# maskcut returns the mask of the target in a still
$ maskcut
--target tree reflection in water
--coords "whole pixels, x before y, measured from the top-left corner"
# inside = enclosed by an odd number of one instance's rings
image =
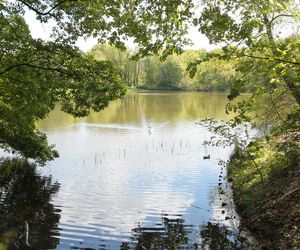
[[[0,163],[0,249],[55,249],[59,243],[59,239],[53,236],[59,236],[58,223],[60,218],[59,211],[50,203],[53,195],[57,193],[59,188],[59,183],[52,183],[51,177],[43,177],[36,174],[35,165],[29,163],[26,161],[16,160],[5,160]],[[120,248],[124,250],[127,249],[146,250],[173,249],[210,249],[214,250],[245,249],[237,239],[238,237],[227,227],[209,222],[204,226],[190,225],[186,224],[180,215],[174,216],[163,214],[161,223],[157,224],[152,227],[137,227],[132,230],[132,236],[130,242],[123,242]],[[29,225],[28,238],[29,247],[26,243],[26,222]],[[83,248],[71,247],[75,249],[85,249]]]
[[[201,249],[220,250],[243,249],[249,249],[247,248],[243,248],[245,245],[238,240],[238,236],[231,230],[227,227],[221,224],[208,222],[207,224],[200,227],[200,234],[195,234],[196,226],[184,224],[184,220],[179,218],[175,219],[169,219],[166,217],[162,217],[162,221],[163,223],[161,227],[138,227],[132,230],[132,239],[130,243],[123,243],[121,247],[122,250],[132,249],[139,250],[146,250],[185,249]]]
[[[190,241],[188,237],[192,230],[192,226],[184,225],[184,220],[180,218],[172,219],[162,216],[162,222],[163,222],[161,226],[151,227],[138,227],[132,230],[132,243],[123,243],[120,249],[134,249],[138,250],[151,249],[196,249]]]
[[[59,187],[58,183],[52,183],[51,177],[43,177],[36,174],[35,164],[31,164],[24,160],[12,159],[14,160],[5,160],[0,163],[0,249],[51,249],[56,248],[59,239],[51,237],[52,230],[57,227],[60,217],[59,213],[50,202],[54,194],[58,192]],[[30,245],[26,244],[26,238],[27,238]],[[27,223],[29,230],[26,230]],[[25,235],[28,231],[28,236]]]
[[[238,249],[240,249],[239,244],[240,244],[237,239],[237,235],[227,227],[216,223],[216,224],[209,222],[208,221],[207,225],[202,226],[200,234],[201,238],[201,249],[225,250]]]

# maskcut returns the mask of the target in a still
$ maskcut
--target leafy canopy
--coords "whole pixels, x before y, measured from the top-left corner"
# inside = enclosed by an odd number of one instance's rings
[[[236,1],[226,0],[209,1],[203,0],[204,5],[198,17],[194,19],[194,24],[198,26],[200,31],[208,37],[211,43],[220,43],[224,44],[222,53],[208,53],[206,57],[190,64],[189,69],[192,75],[196,72],[197,65],[204,61],[208,61],[214,58],[232,60],[238,60],[235,68],[237,77],[231,86],[231,91],[228,99],[235,98],[243,87],[251,84],[253,87],[252,91],[253,95],[249,102],[243,102],[235,106],[229,105],[228,111],[233,110],[241,113],[236,118],[236,123],[251,119],[249,115],[253,110],[258,108],[268,110],[272,110],[273,115],[277,117],[279,112],[283,110],[277,108],[285,105],[287,112],[300,107],[300,36],[293,34],[287,38],[280,36],[281,31],[287,26],[292,32],[299,20],[299,8],[294,0],[281,1],[279,0],[240,0]],[[267,97],[265,103],[261,102],[262,97]],[[282,119],[284,122],[286,116],[284,113]]]
[[[129,1],[37,0],[22,0],[12,1],[0,0],[0,136],[0,147],[9,150],[15,151],[27,158],[32,158],[42,163],[52,159],[57,155],[53,145],[48,145],[46,135],[36,129],[36,120],[45,118],[58,102],[61,103],[62,110],[77,117],[88,115],[91,109],[97,111],[107,106],[110,101],[120,97],[125,94],[125,87],[113,65],[108,61],[96,61],[89,55],[84,54],[74,45],[78,37],[98,36],[100,41],[108,41],[115,44],[120,48],[124,48],[124,40],[131,36],[140,46],[140,54],[144,55],[157,52],[164,46],[164,56],[180,49],[186,41],[182,36],[186,31],[186,23],[191,14],[190,9],[192,5],[191,0],[177,1]],[[28,27],[23,17],[24,13],[29,10],[35,12],[37,19],[45,23],[51,20],[55,22],[51,41],[44,41],[32,38]]]
[[[281,40],[276,35],[275,29],[278,22],[286,18],[298,19],[299,13],[294,0],[283,1],[279,0],[218,0],[214,1],[202,0],[202,7],[195,19],[193,0],[163,0],[159,1],[149,0],[119,1],[97,0],[93,1],[75,0],[0,0],[0,115],[0,146],[9,149],[13,149],[28,158],[35,158],[42,163],[56,156],[53,146],[49,146],[45,135],[36,130],[35,124],[37,120],[45,117],[53,108],[56,102],[61,102],[63,110],[76,116],[86,116],[92,108],[96,111],[107,106],[109,101],[121,97],[125,91],[122,81],[111,63],[104,61],[96,61],[91,56],[83,54],[74,44],[79,37],[97,36],[100,42],[109,42],[121,49],[125,48],[124,41],[131,37],[139,46],[138,57],[155,54],[162,51],[162,57],[177,52],[181,52],[184,44],[188,43],[184,35],[191,21],[198,26],[200,31],[207,36],[212,43],[226,43],[222,53],[209,53],[203,58],[190,66],[192,74],[198,63],[214,58],[221,59],[241,59],[247,67],[239,66],[236,69],[239,73],[232,84],[230,98],[234,98],[249,79],[246,75],[259,73],[253,97],[265,93],[273,94],[275,90],[282,90],[275,95],[293,96],[295,104],[300,105],[299,77],[299,37]],[[51,21],[55,23],[52,34],[52,40],[48,42],[32,38],[23,17],[26,10],[33,11],[39,21],[45,23]],[[246,112],[253,108],[253,100],[249,103],[243,103],[236,107],[227,107],[240,111],[239,122],[247,117]]]

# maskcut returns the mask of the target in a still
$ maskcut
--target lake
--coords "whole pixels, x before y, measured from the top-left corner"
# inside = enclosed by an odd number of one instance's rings
[[[178,92],[129,92],[125,97],[110,104],[108,108],[98,113],[93,113],[85,118],[76,119],[60,111],[58,106],[45,120],[38,122],[39,129],[47,134],[51,144],[55,144],[61,156],[44,167],[39,167],[36,172],[25,173],[26,179],[19,179],[20,183],[24,180],[17,209],[21,223],[25,218],[29,228],[29,244],[36,249],[212,249],[232,249],[236,248],[239,221],[232,198],[230,187],[226,180],[226,168],[219,162],[228,160],[233,148],[203,146],[204,141],[213,136],[207,129],[197,123],[200,119],[213,118],[226,121],[231,117],[225,114],[226,94],[220,93]],[[26,186],[30,189],[26,194],[30,201],[23,205]],[[26,214],[22,208],[33,206]],[[3,197],[0,201],[5,204],[7,198]],[[38,206],[36,197],[41,200]]]

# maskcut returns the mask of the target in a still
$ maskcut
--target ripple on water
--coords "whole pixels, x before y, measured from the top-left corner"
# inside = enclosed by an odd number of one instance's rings
[[[204,139],[210,137],[209,133],[201,128],[203,134],[199,134],[199,125],[183,122],[174,127],[169,127],[165,124],[161,133],[157,130],[150,135],[140,128],[128,126],[119,127],[115,125],[80,124],[69,129],[69,138],[78,139],[74,152],[68,149],[75,147],[68,140],[57,143],[62,156],[51,165],[51,173],[62,185],[59,193],[52,201],[60,210],[60,222],[52,235],[60,240],[57,249],[79,248],[102,249],[118,249],[122,246],[131,249],[138,245],[143,246],[147,249],[150,240],[156,246],[166,246],[172,244],[180,249],[190,248],[199,243],[200,237],[201,225],[207,221],[228,222],[224,219],[229,213],[214,199],[220,200],[218,193],[212,194],[218,187],[220,168],[217,157],[226,160],[231,149],[202,147]],[[51,134],[51,140],[56,141],[63,137],[63,130]],[[203,160],[203,156],[208,149],[212,156],[210,160]],[[78,129],[84,134],[84,141],[78,137]]]

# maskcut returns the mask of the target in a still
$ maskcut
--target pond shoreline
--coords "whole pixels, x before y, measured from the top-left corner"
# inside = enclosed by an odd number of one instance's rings
[[[245,158],[244,152],[240,151],[236,151],[232,156],[228,165],[228,180],[232,182],[233,197],[237,207],[237,211],[241,218],[241,225],[249,229],[254,237],[260,242],[263,249],[299,249],[300,245],[300,191],[299,187],[300,179],[300,173],[297,161],[299,158],[299,153],[289,159],[285,159],[287,164],[278,164],[275,157],[270,162],[266,161],[261,164],[264,178],[264,183],[260,183],[258,174],[254,169],[251,161]],[[257,162],[261,156],[256,152],[252,152]],[[262,147],[266,147],[265,142]]]
[[[196,92],[213,93],[224,93],[229,94],[229,91],[213,90],[215,89],[210,90],[200,89],[191,88],[173,87],[153,87],[141,86],[138,86],[134,87],[128,87],[128,89],[130,89],[134,91],[151,91],[149,92],[166,91],[183,92]]]
[[[229,91],[211,90],[194,89],[182,88],[153,88],[147,87],[140,86],[136,87],[127,87],[127,92],[137,92],[137,93],[141,92],[158,93],[171,92],[178,93],[182,92],[183,93],[190,93],[188,92],[195,93],[213,93],[224,94],[229,95],[230,93]],[[247,92],[243,92],[238,95],[240,96],[248,96],[252,94],[248,92]]]
[[[128,94],[121,99],[111,103],[106,109],[85,118],[75,119],[62,113],[58,106],[46,120],[40,121],[37,127],[48,135],[49,142],[56,145],[61,157],[52,162],[49,168],[38,169],[41,175],[50,175],[61,184],[59,193],[54,197],[53,204],[59,211],[60,219],[56,235],[48,234],[49,238],[54,237],[59,238],[58,249],[69,249],[69,245],[79,248],[99,249],[99,239],[106,249],[120,249],[121,245],[133,249],[158,249],[165,248],[178,249],[195,248],[195,245],[209,246],[213,249],[233,249],[239,228],[239,220],[234,217],[235,213],[233,203],[222,200],[218,192],[219,188],[226,188],[227,182],[219,177],[221,169],[219,162],[228,160],[233,149],[220,147],[204,147],[203,142],[211,137],[210,131],[195,122],[210,117],[220,120],[230,119],[223,108],[228,101],[224,93],[176,92],[166,91],[162,92],[128,91]],[[207,153],[211,154],[210,160],[202,158]],[[224,246],[218,248],[212,247],[217,244]],[[221,177],[225,177],[225,169]],[[225,201],[228,205],[222,205]]]

